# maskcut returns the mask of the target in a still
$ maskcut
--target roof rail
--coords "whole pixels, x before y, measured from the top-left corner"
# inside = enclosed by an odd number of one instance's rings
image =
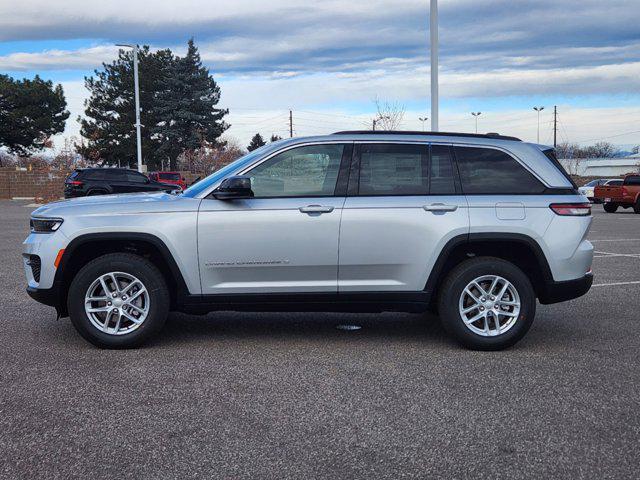
[[[332,134],[337,135],[398,135],[411,135],[434,136],[451,136],[462,137],[483,138],[487,138],[516,141],[522,141],[519,138],[511,136],[507,136],[496,133],[477,134],[471,133],[445,132],[413,131],[374,130],[355,130],[351,131],[339,131]]]

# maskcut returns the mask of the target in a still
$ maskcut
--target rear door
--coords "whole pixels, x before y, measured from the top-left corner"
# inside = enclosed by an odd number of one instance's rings
[[[340,233],[338,286],[340,292],[419,291],[424,289],[428,276],[444,245],[455,236],[468,233],[469,223],[467,203],[460,190],[449,145],[420,143],[356,143],[349,185],[349,195],[344,205]]]

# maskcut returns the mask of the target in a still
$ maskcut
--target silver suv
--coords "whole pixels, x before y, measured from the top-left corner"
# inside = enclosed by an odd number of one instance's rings
[[[283,311],[438,312],[445,329],[464,346],[486,350],[503,349],[522,338],[533,322],[537,302],[554,303],[582,296],[591,287],[593,246],[586,239],[592,218],[589,204],[559,164],[552,149],[507,136],[411,132],[354,132],[290,139],[266,145],[218,171],[178,195],[154,193],[88,197],[48,204],[32,212],[31,233],[24,243],[24,262],[30,296],[56,308],[59,316],[69,316],[79,333],[87,340],[102,347],[129,347],[141,344],[161,329],[169,311],[202,314],[216,310]]]

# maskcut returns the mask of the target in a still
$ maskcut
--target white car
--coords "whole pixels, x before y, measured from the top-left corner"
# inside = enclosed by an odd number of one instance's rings
[[[48,204],[32,212],[31,233],[24,243],[23,257],[30,296],[57,309],[60,316],[69,316],[80,335],[96,345],[113,348],[137,346],[161,330],[168,312],[205,313],[217,310],[292,311],[420,312],[437,310],[446,330],[464,346],[491,351],[511,346],[526,334],[535,316],[536,302],[554,303],[582,296],[591,287],[593,247],[586,238],[592,220],[591,206],[559,164],[552,148],[494,134],[399,132],[339,132],[333,135],[282,140],[257,149],[177,195],[154,193],[87,197]]]

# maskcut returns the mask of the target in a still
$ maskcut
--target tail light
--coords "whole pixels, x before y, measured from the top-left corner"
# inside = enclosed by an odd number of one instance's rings
[[[556,204],[551,204],[550,207],[557,215],[564,216],[587,216],[591,215],[591,203],[558,203]]]
[[[622,187],[622,196],[628,196],[628,189],[627,191],[626,187]]]
[[[83,182],[81,181],[67,181],[66,183],[69,185],[78,186],[82,186],[83,184]]]

